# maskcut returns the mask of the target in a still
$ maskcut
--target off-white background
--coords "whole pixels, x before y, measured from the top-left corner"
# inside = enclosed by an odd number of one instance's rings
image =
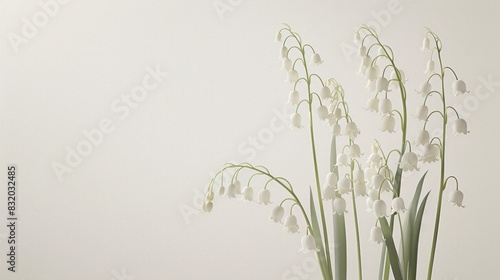
[[[421,1],[399,0],[389,13],[388,1],[299,1],[295,0],[245,1],[214,0],[192,1],[109,1],[73,1],[59,5],[59,11],[15,52],[9,39],[11,32],[22,36],[23,18],[30,20],[43,9],[37,1],[0,1],[0,129],[1,165],[0,217],[3,225],[6,217],[6,165],[14,162],[18,167],[18,272],[9,273],[5,262],[7,229],[0,226],[0,274],[2,279],[303,279],[320,279],[320,274],[311,261],[314,255],[299,253],[301,234],[287,234],[267,219],[271,207],[216,198],[214,210],[210,216],[199,211],[199,195],[210,179],[209,175],[228,160],[252,162],[265,165],[275,173],[289,178],[304,195],[313,181],[307,130],[289,130],[280,118],[291,86],[285,80],[274,37],[282,22],[287,22],[321,53],[325,63],[314,70],[325,77],[334,76],[343,84],[355,118],[362,131],[362,148],[366,156],[373,136],[398,147],[399,134],[379,134],[379,118],[361,109],[369,95],[364,88],[364,80],[356,74],[359,61],[350,51],[354,29],[362,23],[377,23],[381,38],[395,49],[397,64],[407,72],[411,114],[421,100],[413,91],[425,79],[424,70],[428,53],[419,52],[426,25],[440,35],[444,43],[444,59],[468,84],[471,97],[449,98],[451,104],[462,105],[471,132],[468,136],[450,137],[448,144],[448,173],[459,176],[467,207],[462,210],[445,202],[434,279],[500,279],[500,243],[498,171],[500,167],[498,142],[500,77],[498,51],[500,44],[498,34],[500,5],[494,1]],[[85,139],[81,130],[97,129],[100,121],[109,118],[115,127],[72,172],[59,181],[52,168],[54,162],[64,163],[68,147],[74,148]],[[110,105],[142,83],[148,66],[169,73],[168,77],[122,120]],[[359,200],[365,279],[375,279],[380,247],[367,242],[374,219],[363,211],[365,202]],[[421,255],[422,277],[428,260],[436,192],[434,187],[423,226]],[[327,169],[330,135],[326,126],[317,125],[317,138],[322,177]],[[352,215],[348,215],[350,279],[355,279],[355,255],[353,244]],[[273,135],[257,150],[249,144],[250,139],[269,132]],[[422,166],[422,171],[432,168],[426,189],[432,189],[438,180],[436,165]],[[410,191],[422,173],[404,175]],[[273,191],[273,201],[278,204],[283,193]],[[218,14],[215,3],[229,9]],[[485,80],[496,81],[488,87],[481,84]],[[295,266],[300,266],[301,272],[293,272]]]

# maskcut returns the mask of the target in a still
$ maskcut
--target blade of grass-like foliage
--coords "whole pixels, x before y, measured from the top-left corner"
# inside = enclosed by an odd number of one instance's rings
[[[422,219],[426,204],[430,191],[429,191],[423,199],[418,211],[413,227],[414,230],[412,235],[411,242],[411,246],[409,258],[409,263],[408,280],[416,280],[417,269],[418,251],[419,238]]]
[[[412,248],[411,244],[415,231],[414,227],[415,225],[415,219],[418,205],[423,185],[427,172],[421,177],[421,178],[417,185],[414,195],[406,215],[403,228],[403,234],[404,244],[403,245],[406,249],[403,256],[403,253],[401,255],[404,275],[408,275],[408,268],[410,256],[412,254],[414,254],[411,249]]]
[[[334,271],[336,280],[347,280],[347,256],[346,233],[345,220],[344,215],[333,215],[333,221],[334,243],[334,251],[335,267]],[[330,159],[330,171],[336,164],[337,155],[336,150],[336,138],[334,135],[331,142]],[[336,170],[337,176],[339,172]]]
[[[326,275],[328,276],[331,274],[327,271],[329,266],[327,262],[324,248],[323,241],[320,230],[316,213],[312,190],[310,187],[310,209],[312,229],[313,231],[317,246],[320,250],[318,253],[319,261],[323,264],[320,266],[323,271],[322,270],[322,275]]]
[[[380,225],[384,236],[390,263],[395,280],[403,280],[403,277],[400,265],[398,254],[395,247],[394,242],[392,235],[391,230],[387,221],[386,218],[379,218]]]

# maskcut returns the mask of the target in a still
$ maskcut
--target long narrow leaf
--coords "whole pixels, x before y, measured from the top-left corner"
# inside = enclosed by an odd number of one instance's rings
[[[386,218],[379,218],[379,220],[383,234],[385,239],[385,243],[387,247],[387,251],[389,256],[389,260],[391,265],[392,270],[395,280],[403,280],[403,277],[402,272],[400,266],[399,258],[395,247],[392,235],[391,230],[387,221]]]
[[[415,230],[414,231],[415,218],[419,201],[420,196],[423,185],[427,172],[421,177],[421,178],[415,190],[415,192],[405,218],[403,229],[404,244],[403,245],[406,249],[403,256],[403,254],[401,254],[402,259],[401,262],[403,265],[403,269],[404,275],[408,275],[408,268],[410,256],[411,254],[415,254],[411,250],[411,241],[413,237]]]
[[[333,215],[334,249],[335,267],[334,271],[336,280],[347,280],[347,255],[346,234],[345,219],[344,215]],[[334,135],[331,142],[330,159],[330,171],[336,164],[337,155],[336,152],[336,138]],[[336,172],[338,176],[338,171],[336,171]]]
[[[414,226],[413,225],[414,230],[411,241],[411,252],[409,262],[409,269],[408,280],[416,280],[417,271],[418,249],[419,240],[421,224],[426,204],[430,191],[429,191],[423,199],[418,211],[417,215],[415,219]]]
[[[323,240],[321,234],[315,208],[314,200],[312,190],[310,187],[310,208],[311,220],[312,228],[316,242],[317,247],[321,250],[318,252],[319,260],[322,264],[323,275],[329,275],[328,271],[327,273],[328,264],[326,260],[326,254],[324,249]]]

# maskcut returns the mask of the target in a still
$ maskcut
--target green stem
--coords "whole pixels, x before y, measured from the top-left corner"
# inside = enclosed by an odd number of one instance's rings
[[[444,82],[445,74],[441,56],[441,47],[438,46],[438,43],[436,39],[436,44],[441,71],[441,85],[442,89],[441,93],[443,109],[443,121],[442,134],[441,157],[441,173],[439,189],[438,201],[436,213],[434,229],[432,245],[427,278],[429,280],[432,278],[433,267],[434,261],[440,222],[441,209],[442,205],[442,199],[444,190],[445,180],[445,157],[446,135],[447,116],[446,111],[445,86]]]

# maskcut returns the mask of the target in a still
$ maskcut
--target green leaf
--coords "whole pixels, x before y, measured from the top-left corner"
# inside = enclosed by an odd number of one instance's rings
[[[403,277],[400,265],[398,254],[396,250],[392,236],[391,230],[387,221],[386,218],[379,218],[379,220],[383,234],[385,239],[385,243],[387,247],[387,251],[389,256],[389,260],[391,265],[392,270],[395,280],[403,280]]]
[[[409,259],[409,269],[408,280],[416,280],[417,271],[418,249],[420,231],[422,219],[426,204],[430,191],[429,191],[423,199],[418,211],[414,224],[413,229],[414,229],[411,240],[411,247]]]
[[[421,177],[421,178],[415,190],[415,192],[406,215],[403,228],[404,246],[405,250],[404,255],[402,253],[402,260],[404,275],[408,275],[408,268],[409,264],[410,256],[416,254],[416,252],[412,252],[411,247],[412,249],[411,242],[413,239],[415,232],[415,219],[418,205],[422,189],[427,172]]]
[[[345,219],[344,215],[333,215],[334,248],[335,267],[334,271],[336,280],[347,280],[347,253],[346,234]],[[334,135],[331,142],[330,159],[330,171],[336,164],[336,160],[337,156],[336,151],[336,138]],[[336,171],[336,172],[338,176],[338,171]]]
[[[327,268],[329,267],[327,261],[322,238],[316,213],[313,195],[311,187],[310,188],[310,208],[312,229],[313,231],[317,246],[320,250],[318,253],[319,260],[322,264],[321,267],[323,271],[323,275],[330,275],[330,273],[328,273]]]

